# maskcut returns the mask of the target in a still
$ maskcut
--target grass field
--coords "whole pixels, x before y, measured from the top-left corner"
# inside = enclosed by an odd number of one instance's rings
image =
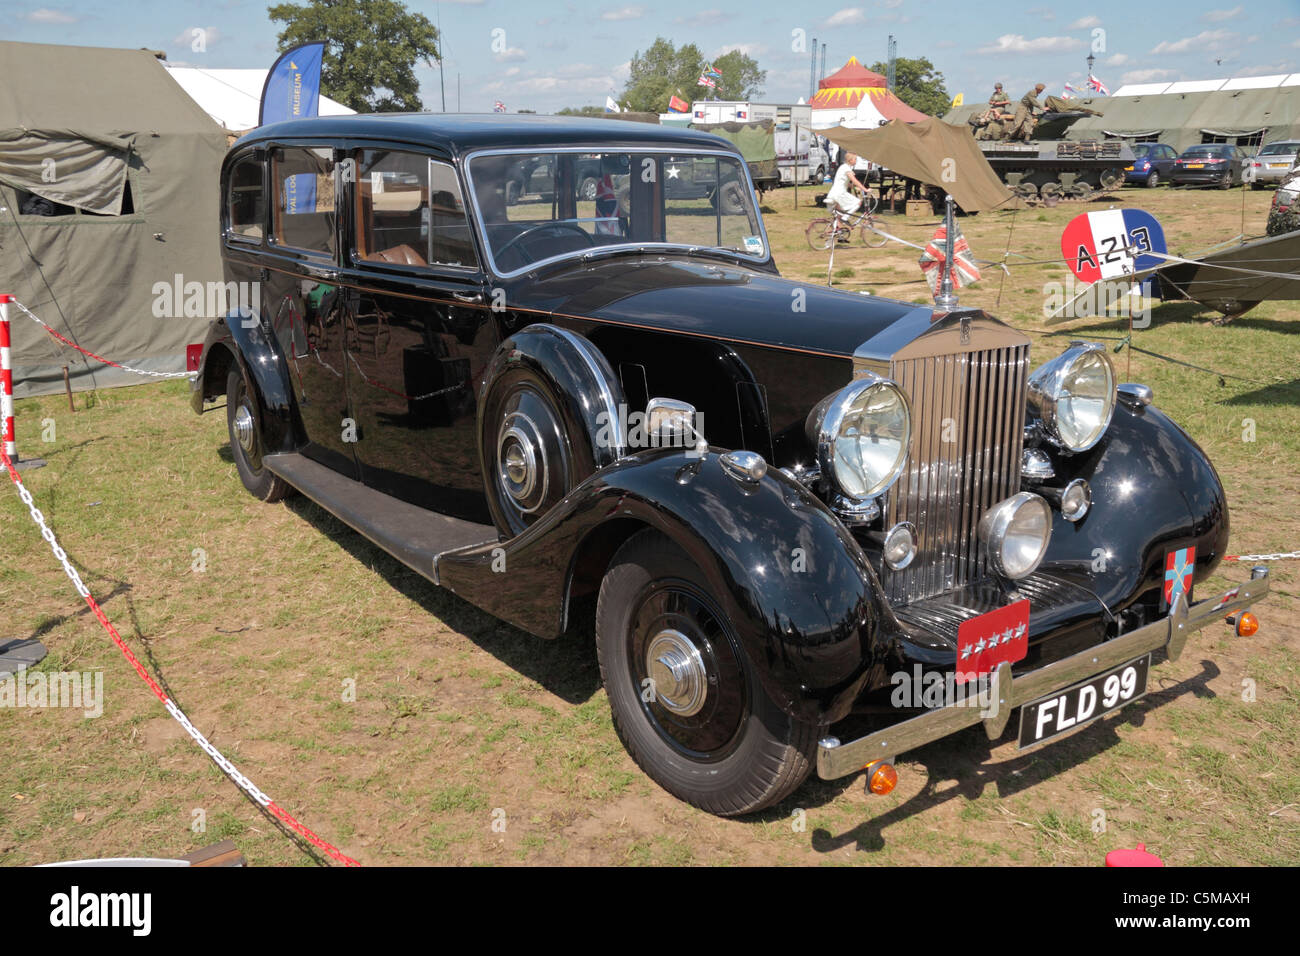
[[[1300,863],[1300,672],[1295,615],[1298,562],[1278,562],[1258,636],[1238,640],[1225,627],[1202,630],[1179,661],[1154,668],[1149,697],[1047,748],[1019,755],[1013,730],[992,745],[978,727],[900,758],[898,788],[886,798],[864,795],[861,778],[806,784],[782,805],[749,819],[720,821],[676,801],[647,779],[625,754],[613,730],[588,627],[556,643],[528,637],[428,583],[302,498],[269,507],[243,493],[229,453],[223,411],[194,417],[182,382],[78,394],[75,414],[61,395],[18,402],[18,448],[49,463],[24,478],[73,563],[132,648],[207,737],[273,799],[362,863],[779,864],[1101,864],[1105,851],[1142,842],[1172,865]],[[105,697],[102,717],[64,709],[0,708],[0,863],[11,865],[100,856],[176,856],[228,837],[258,866],[312,862],[205,758],[135,676],[80,601],[7,482],[0,501],[0,597],[7,638],[41,637],[51,651],[41,671],[102,671]],[[1232,510],[1232,552],[1300,549],[1300,376],[1296,362],[1300,306],[1277,301],[1219,328],[1195,305],[1159,304],[1135,344],[1213,371],[1207,373],[1126,351],[1114,356],[1121,380],[1150,383],[1158,402],[1200,442],[1220,470]],[[1270,192],[1127,190],[1105,201],[962,220],[976,256],[999,260],[1008,249],[1034,260],[1056,259],[1061,229],[1074,214],[1115,204],[1146,207],[1163,221],[1172,251],[1185,254],[1237,235],[1261,233]],[[1071,336],[1121,336],[1120,320],[1092,318],[1048,329],[1043,318],[1044,285],[1067,276],[1062,264],[1009,259],[1010,276],[985,267],[983,280],[960,296],[1033,335],[1035,363],[1056,354]],[[835,256],[837,288],[926,301],[914,250],[841,246]],[[814,190],[768,194],[763,215],[783,275],[825,282],[827,261],[803,242]],[[886,228],[923,244],[935,222],[889,217]],[[1246,576],[1245,566],[1226,565],[1212,587]]]

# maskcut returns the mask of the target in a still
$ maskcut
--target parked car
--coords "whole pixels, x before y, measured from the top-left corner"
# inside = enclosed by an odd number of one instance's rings
[[[1270,183],[1280,183],[1296,163],[1297,156],[1300,152],[1300,140],[1282,140],[1264,145],[1249,162],[1252,188],[1259,189]]]
[[[248,492],[268,503],[300,491],[430,581],[542,639],[592,632],[613,719],[631,757],[666,790],[712,814],[744,814],[777,803],[813,772],[829,780],[864,770],[874,793],[893,787],[896,756],[977,723],[997,739],[1018,710],[1020,746],[1034,746],[1143,696],[1153,655],[1178,656],[1191,631],[1242,611],[1268,592],[1267,577],[1194,602],[1191,589],[1214,573],[1229,543],[1227,500],[1211,462],[1140,385],[1119,385],[1104,345],[1074,343],[1030,374],[1030,338],[978,308],[935,309],[781,278],[741,153],[723,139],[693,131],[554,116],[386,115],[326,116],[261,127],[236,142],[223,161],[221,243],[227,280],[251,284],[259,299],[212,324],[194,383],[193,409],[224,399],[234,469]],[[739,206],[666,196],[667,169],[688,161],[731,187]],[[552,203],[505,204],[503,182],[538,156],[548,156],[558,184]],[[579,196],[579,156],[624,169],[614,210]],[[932,682],[988,690],[984,707],[930,694]],[[888,715],[885,729],[849,739],[845,719],[862,712]],[[274,562],[278,544],[254,521],[247,531]]]
[[[1169,176],[1172,185],[1211,185],[1226,189],[1241,183],[1245,159],[1239,148],[1231,144],[1199,144],[1187,148],[1176,160]]]
[[[1152,188],[1168,180],[1178,155],[1173,147],[1159,143],[1135,143],[1132,148],[1135,158],[1133,164],[1125,168],[1125,181],[1129,183],[1138,183]]]
[[[1279,184],[1272,201],[1266,227],[1266,235],[1273,236],[1300,230],[1300,166],[1295,166]]]

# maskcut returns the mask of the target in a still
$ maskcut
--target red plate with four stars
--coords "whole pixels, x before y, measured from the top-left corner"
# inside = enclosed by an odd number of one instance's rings
[[[1027,656],[1030,601],[1025,599],[965,621],[958,628],[956,682],[962,683],[976,676],[990,672],[1003,662],[1015,663]]]

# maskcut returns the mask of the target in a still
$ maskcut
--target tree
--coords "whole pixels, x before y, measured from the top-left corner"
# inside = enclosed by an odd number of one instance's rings
[[[699,86],[697,82],[708,62],[696,45],[690,43],[676,49],[670,40],[658,37],[644,53],[636,52],[631,61],[629,79],[620,99],[630,110],[661,113],[667,110],[670,97],[676,95],[687,101],[700,97],[734,100],[749,100],[761,90],[767,72],[758,69],[755,59],[739,51],[732,51],[711,62],[720,74],[716,89]]]
[[[592,116],[605,115],[606,112],[605,107],[594,105],[585,105],[581,107],[568,107],[558,110],[556,115],[575,116]]]
[[[693,44],[685,44],[679,50],[667,39],[658,37],[644,53],[637,51],[631,60],[628,80],[620,100],[632,111],[665,112],[671,95],[679,95],[688,100],[695,95],[696,84],[705,64],[701,51]]]
[[[430,64],[440,56],[438,31],[423,14],[409,12],[399,0],[311,0],[304,6],[284,2],[268,8],[269,19],[286,24],[276,39],[281,52],[311,41],[325,41],[321,80],[322,93],[360,112],[375,112],[423,109],[414,67],[418,60]]]
[[[713,60],[713,66],[721,75],[716,91],[713,95],[722,100],[748,101],[760,95],[767,72],[759,69],[755,60],[737,49]]]
[[[932,116],[942,116],[950,109],[951,97],[945,89],[943,74],[935,71],[932,63],[926,58],[900,58],[895,59],[895,79],[894,92],[904,102],[915,109]],[[888,67],[886,63],[876,62],[869,68],[875,72],[887,76]]]

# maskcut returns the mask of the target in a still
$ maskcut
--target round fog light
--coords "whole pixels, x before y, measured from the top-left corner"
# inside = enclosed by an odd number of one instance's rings
[[[1035,494],[1023,491],[997,504],[984,515],[979,524],[979,536],[985,543],[990,563],[998,573],[1013,579],[1025,577],[1036,569],[1045,554],[1051,535],[1051,510],[1046,500]]]
[[[1068,484],[1062,492],[1060,504],[1062,515],[1068,522],[1079,522],[1089,511],[1092,503],[1090,487],[1087,481],[1083,479],[1075,479]]]
[[[917,553],[915,527],[909,522],[903,521],[891,528],[884,539],[883,554],[886,565],[893,570],[902,570],[910,565]]]
[[[884,795],[889,793],[895,788],[898,778],[897,770],[889,763],[882,761],[876,761],[866,767],[868,777],[867,790],[877,795]]]

